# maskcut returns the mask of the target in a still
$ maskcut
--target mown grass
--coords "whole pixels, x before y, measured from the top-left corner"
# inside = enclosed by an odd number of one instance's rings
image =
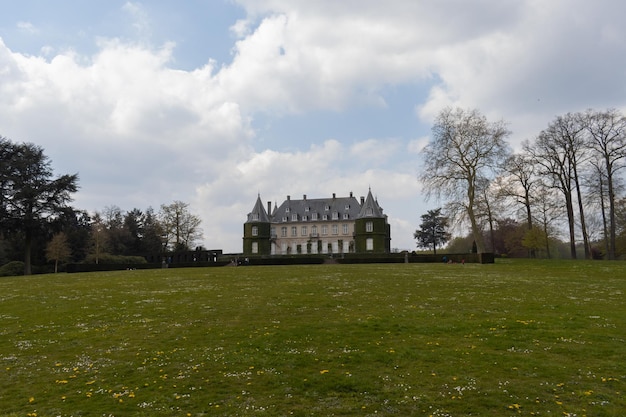
[[[330,415],[465,416],[622,416],[626,407],[626,303],[626,263],[549,261],[500,261],[493,265],[457,264],[342,265],[181,269],[0,278],[0,416],[326,416]]]

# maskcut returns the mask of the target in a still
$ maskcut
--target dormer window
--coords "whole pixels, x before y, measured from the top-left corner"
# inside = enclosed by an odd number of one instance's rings
[[[345,210],[348,211],[350,209],[350,205],[348,204],[345,205]]]
[[[366,210],[366,215],[370,216],[373,215],[373,211],[371,207],[368,207]]]
[[[286,213],[289,213],[290,212],[290,208],[288,206],[285,210]]]
[[[328,220],[328,215],[326,214],[324,214],[322,219],[325,221]]]
[[[307,221],[308,220],[308,216],[305,215],[302,217],[302,221]]]
[[[318,220],[318,213],[312,213],[312,220]]]
[[[338,218],[338,214],[337,212],[333,212],[332,215],[332,219],[334,220],[338,220],[339,216]]]
[[[257,213],[253,213],[252,216],[252,220],[254,221],[258,221],[259,219],[259,214]]]
[[[297,213],[293,213],[295,214],[292,214],[292,221],[296,221],[298,220],[298,216]]]
[[[310,211],[310,207],[306,206],[308,207],[305,207],[305,212],[309,212]]]
[[[348,213],[344,213],[343,215],[343,219],[345,220],[349,219],[349,215]]]
[[[325,205],[325,211],[329,211],[330,210],[330,206],[329,205]]]
[[[286,222],[288,221],[288,217],[287,216],[283,216],[282,218],[282,222]]]

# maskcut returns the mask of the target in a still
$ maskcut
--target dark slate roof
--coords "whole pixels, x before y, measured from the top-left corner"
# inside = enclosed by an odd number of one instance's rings
[[[359,212],[357,216],[359,218],[365,218],[369,217],[374,218],[380,218],[384,217],[383,210],[379,205],[376,199],[372,196],[371,189],[370,189],[364,203],[361,207]]]
[[[327,214],[327,220],[333,220],[333,213],[337,214],[336,220],[342,220],[346,219],[343,215],[347,214],[347,219],[352,220],[356,219],[361,209],[359,202],[355,197],[337,197],[314,199],[307,199],[305,195],[303,199],[295,200],[288,197],[272,214],[272,221],[275,223],[280,223],[284,221],[291,222],[294,214],[298,216],[296,221],[303,221],[305,217],[309,221],[313,220],[313,214],[317,213],[317,221],[322,221]]]
[[[248,213],[248,218],[247,222],[266,222],[264,223],[271,222],[261,200],[260,195],[259,195],[256,202],[254,207],[250,213]]]

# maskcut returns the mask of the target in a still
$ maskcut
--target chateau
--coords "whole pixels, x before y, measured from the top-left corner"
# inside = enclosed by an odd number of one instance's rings
[[[390,253],[390,226],[377,201],[369,189],[367,197],[361,197],[359,202],[350,191],[349,197],[338,197],[333,193],[332,198],[308,199],[305,194],[301,200],[295,200],[288,197],[280,206],[276,205],[272,211],[271,202],[267,202],[267,211],[259,196],[244,225],[243,253],[247,255],[335,254],[350,253]]]

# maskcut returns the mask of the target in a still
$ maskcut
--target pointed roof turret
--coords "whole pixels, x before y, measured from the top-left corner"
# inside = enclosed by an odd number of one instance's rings
[[[248,219],[247,222],[270,222],[267,212],[264,207],[263,202],[262,202],[259,194],[256,202],[252,210],[248,215]]]
[[[361,209],[359,213],[357,218],[364,218],[368,217],[375,218],[380,218],[384,217],[383,210],[379,205],[377,201],[373,196],[371,192],[371,187],[365,200],[361,206]]]

